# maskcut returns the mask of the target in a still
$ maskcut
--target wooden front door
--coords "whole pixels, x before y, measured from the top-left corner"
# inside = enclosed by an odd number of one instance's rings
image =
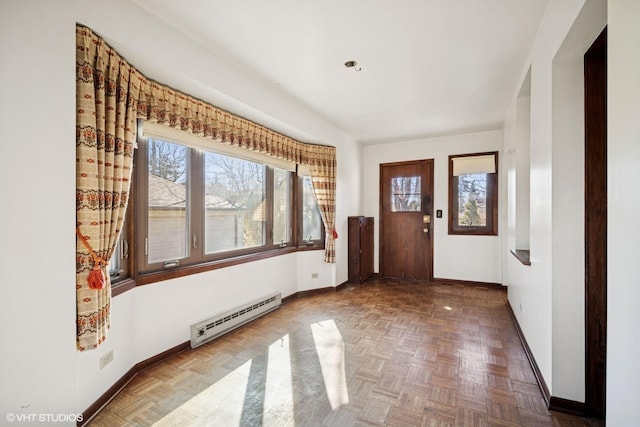
[[[380,164],[380,272],[382,277],[410,280],[422,280],[433,281],[433,240],[431,222],[433,186],[433,159],[396,163]]]

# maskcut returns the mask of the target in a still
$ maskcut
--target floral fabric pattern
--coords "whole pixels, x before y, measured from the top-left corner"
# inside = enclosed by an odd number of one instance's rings
[[[80,351],[96,348],[105,340],[110,321],[111,286],[106,268],[119,236],[127,205],[131,177],[136,121],[135,103],[130,95],[131,78],[135,71],[123,61],[101,40],[93,38],[87,29],[78,28],[76,32],[77,45],[76,54],[76,276],[77,310],[77,346]],[[89,277],[97,272],[104,280],[97,286]]]

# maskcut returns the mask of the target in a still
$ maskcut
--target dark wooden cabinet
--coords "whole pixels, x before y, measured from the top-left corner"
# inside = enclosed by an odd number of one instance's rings
[[[374,258],[373,254],[374,248],[374,217],[354,216],[348,218],[348,278],[349,282],[358,284],[363,282],[370,278],[374,272]]]

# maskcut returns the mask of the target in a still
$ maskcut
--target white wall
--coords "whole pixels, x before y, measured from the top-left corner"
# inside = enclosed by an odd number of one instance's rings
[[[434,242],[434,277],[495,283],[502,283],[501,268],[501,236],[471,236],[449,235],[447,226],[448,210],[448,155],[502,150],[502,131],[497,130],[416,140],[394,143],[364,146],[364,161],[363,182],[365,187],[363,197],[363,215],[375,217],[375,223],[379,225],[379,172],[380,164],[385,163],[423,159],[434,159],[434,184],[432,230]],[[379,227],[375,227],[375,245],[374,265],[377,272],[379,264]],[[443,218],[436,218],[434,212],[440,208],[443,212]],[[501,193],[506,181],[500,178],[499,190]],[[504,208],[499,206],[500,212]]]
[[[531,66],[530,207],[529,205],[531,266],[523,266],[513,257],[508,257],[505,276],[509,287],[509,299],[550,391],[553,396],[580,402],[584,401],[584,197],[584,106],[582,56],[606,23],[604,0],[574,1],[550,1],[532,50],[530,61],[523,71],[523,76]],[[515,152],[520,148],[517,136],[515,119],[518,100],[514,98],[505,126],[505,152]]]
[[[103,1],[85,0],[36,1],[7,0],[0,3],[0,93],[0,155],[5,161],[1,173],[0,199],[12,204],[0,223],[2,283],[0,287],[0,327],[3,349],[0,353],[0,418],[9,413],[77,413],[85,410],[135,364],[188,340],[188,326],[193,322],[277,290],[286,296],[297,291],[334,286],[347,281],[346,215],[360,210],[360,199],[351,196],[360,193],[361,146],[276,88],[245,74],[128,1],[112,0],[106,9]],[[322,251],[296,253],[140,287],[112,299],[112,326],[107,340],[98,350],[79,353],[75,347],[75,143],[75,22],[91,27],[146,75],[301,140],[336,145],[338,158],[337,209],[337,265],[324,264]],[[115,361],[100,371],[99,357],[113,349]],[[320,276],[311,280],[311,272]]]
[[[608,216],[608,335],[607,358],[607,425],[623,427],[638,426],[640,418],[638,407],[640,392],[640,340],[637,333],[640,328],[640,311],[638,305],[640,290],[637,269],[640,252],[637,240],[640,235],[640,222],[634,220],[635,214],[640,211],[640,198],[637,190],[640,150],[640,24],[640,3],[636,0],[608,0]]]
[[[584,401],[585,354],[584,294],[585,278],[584,237],[584,96],[583,61],[580,57],[553,61],[553,158],[552,169],[553,183],[552,208],[553,234],[552,238],[553,332],[552,344],[553,352],[553,382],[551,386],[554,395],[580,402]],[[571,301],[577,302],[567,309]]]
[[[0,422],[4,424],[7,413],[77,413],[76,389],[75,310],[75,207],[74,203],[75,183],[74,52],[60,44],[74,45],[73,20],[53,3],[43,2],[24,6],[4,1],[0,4],[0,155],[4,162],[0,170],[0,197],[3,207],[3,217],[0,223],[0,267],[2,274],[0,289],[0,327],[2,346],[0,357]],[[36,9],[42,16],[33,16]]]
[[[552,355],[553,382],[552,387],[554,395],[580,402],[585,400],[585,344],[584,299],[585,278],[584,179],[585,175],[584,162],[584,55],[606,24],[606,2],[602,0],[586,2],[555,57],[552,66],[552,104],[553,160],[552,169],[553,183],[552,206],[553,234],[552,242],[553,320]]]

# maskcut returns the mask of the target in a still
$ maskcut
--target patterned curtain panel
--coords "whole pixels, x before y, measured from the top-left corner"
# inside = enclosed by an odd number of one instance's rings
[[[76,232],[77,236],[76,271],[77,306],[77,344],[79,351],[97,348],[105,339],[110,323],[110,306],[111,290],[109,276],[106,268],[119,236],[128,200],[135,138],[136,118],[134,97],[130,95],[132,79],[136,72],[100,40],[93,38],[91,32],[83,28],[77,28],[76,73],[76,151],[77,155],[76,178]]]
[[[310,165],[311,174],[311,178],[321,216],[324,223],[326,234],[324,261],[328,263],[335,263],[335,239],[339,238],[335,229],[336,191],[336,174],[337,172],[335,155],[324,156],[320,153],[314,157],[317,160]]]

